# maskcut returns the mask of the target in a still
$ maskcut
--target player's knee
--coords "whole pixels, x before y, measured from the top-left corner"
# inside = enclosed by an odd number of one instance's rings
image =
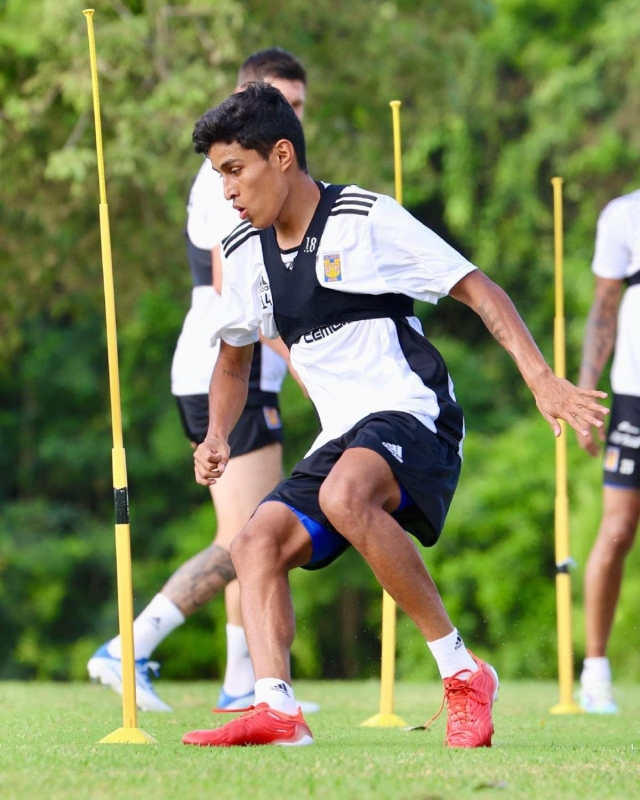
[[[614,557],[625,557],[632,547],[636,538],[637,520],[632,515],[620,514],[604,522],[603,533],[606,544]]]
[[[330,474],[321,487],[319,494],[319,506],[331,524],[340,532],[351,530],[354,526],[354,521],[361,521],[366,518],[370,504],[357,481],[351,480],[336,479]]]
[[[628,525],[624,526],[620,526],[609,538],[610,545],[615,552],[621,556],[626,556],[633,546],[636,532],[634,527]]]
[[[250,565],[252,558],[252,553],[256,553],[256,536],[252,533],[250,529],[244,529],[235,536],[230,545],[230,550],[231,558],[238,576],[244,571],[247,565]]]
[[[257,526],[248,525],[233,540],[230,546],[231,557],[239,579],[242,575],[259,570],[276,570],[282,567],[284,559],[278,538],[274,531]]]

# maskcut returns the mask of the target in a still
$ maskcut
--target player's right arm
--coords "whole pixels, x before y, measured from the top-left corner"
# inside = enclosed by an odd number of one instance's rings
[[[623,280],[596,277],[593,302],[587,319],[578,386],[587,389],[596,389],[604,368],[613,351],[616,337],[618,308],[623,288]],[[577,439],[580,447],[593,456],[599,455],[600,447],[593,434],[593,428],[585,435],[578,433]],[[600,428],[598,432],[598,440],[603,441],[606,439],[604,429]]]
[[[207,435],[194,454],[195,480],[202,485],[213,485],[224,472],[230,453],[228,438],[246,404],[254,344],[258,341],[260,327],[264,317],[258,289],[263,268],[258,257],[261,253],[257,232],[247,231],[248,235],[238,246],[225,249],[225,239],[222,243],[221,261],[223,274],[221,303],[211,341],[212,345],[219,340],[220,348],[211,380],[209,392],[209,425]]]
[[[235,347],[222,340],[220,350],[211,380],[209,396],[209,427],[205,439],[197,448],[194,454],[194,465],[196,482],[202,485],[213,485],[222,475],[228,462],[230,453],[228,438],[231,431],[239,418],[246,403],[248,390],[249,376],[254,344]]]
[[[586,326],[578,385],[582,388],[596,389],[606,364],[614,349],[616,337],[618,308],[624,287],[623,281],[632,255],[628,246],[630,227],[622,197],[610,202],[601,213],[598,220],[592,269],[596,279],[593,299]],[[577,438],[579,446],[594,457],[600,454],[600,447],[591,427],[586,435],[578,434]],[[598,439],[604,442],[605,434],[603,429],[598,431]]]

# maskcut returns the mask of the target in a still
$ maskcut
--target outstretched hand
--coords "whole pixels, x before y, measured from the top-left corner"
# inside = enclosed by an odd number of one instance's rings
[[[540,378],[532,388],[538,409],[550,425],[557,438],[561,432],[560,419],[565,421],[579,434],[579,439],[591,436],[592,426],[604,430],[604,417],[609,413],[608,409],[596,401],[608,397],[605,392],[578,388],[567,380],[560,378],[549,372],[544,377]]]
[[[225,440],[218,438],[210,438],[203,441],[196,449],[194,455],[194,469],[196,482],[202,485],[209,486],[215,484],[223,474],[229,459],[230,451],[229,445]]]

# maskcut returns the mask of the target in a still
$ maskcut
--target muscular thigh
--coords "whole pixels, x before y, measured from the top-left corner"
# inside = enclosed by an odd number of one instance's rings
[[[280,482],[282,475],[282,445],[275,443],[229,460],[223,476],[217,483],[210,488],[218,522],[216,544],[227,545],[247,522],[261,501]]]
[[[409,531],[425,546],[433,546],[439,538],[460,472],[460,459],[457,449],[435,435],[409,414],[398,412],[386,412],[370,415],[362,420],[345,434],[324,444],[301,461],[293,470],[290,478],[282,482],[268,497],[288,504],[330,530],[338,531],[330,518],[335,518],[341,506],[353,509],[355,503],[376,503],[395,518],[404,530]],[[326,513],[330,503],[332,513]]]
[[[320,493],[321,505],[326,506],[341,502],[349,503],[350,507],[372,505],[393,513],[400,503],[401,493],[399,483],[390,467],[383,457],[372,450],[360,447],[353,447],[344,452],[333,467],[325,480]]]

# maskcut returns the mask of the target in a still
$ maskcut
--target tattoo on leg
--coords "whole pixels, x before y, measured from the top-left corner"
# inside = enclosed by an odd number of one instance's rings
[[[224,589],[226,585],[234,579],[236,575],[228,549],[212,544],[185,563],[173,574],[162,589],[162,593],[178,606],[181,612],[186,616],[191,615]]]
[[[246,384],[247,381],[240,373],[225,369],[223,369],[222,374],[230,377],[241,382]]]

